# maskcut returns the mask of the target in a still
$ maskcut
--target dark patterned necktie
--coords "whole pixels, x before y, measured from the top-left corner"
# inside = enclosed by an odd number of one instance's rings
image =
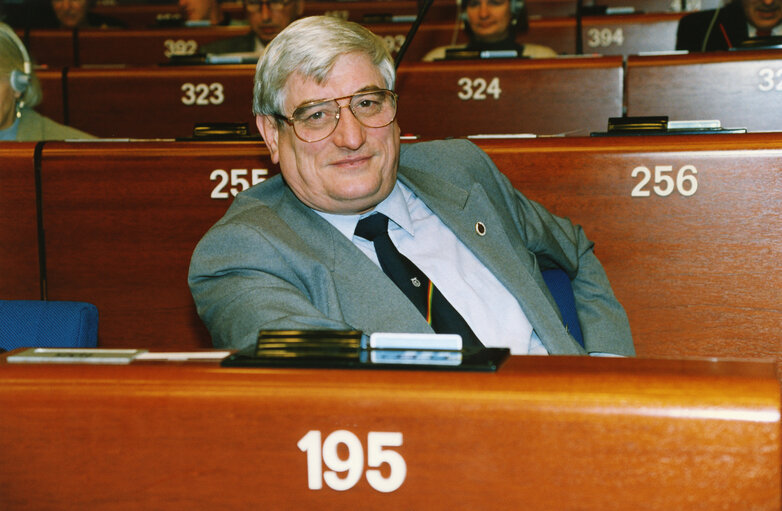
[[[463,349],[470,350],[484,347],[462,317],[451,305],[422,271],[398,251],[388,235],[388,217],[378,212],[360,220],[355,230],[356,235],[373,242],[382,270],[405,294],[418,309],[436,333],[449,333],[462,335]]]

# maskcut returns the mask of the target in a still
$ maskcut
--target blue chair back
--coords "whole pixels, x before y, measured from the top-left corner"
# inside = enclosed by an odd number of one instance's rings
[[[0,300],[0,349],[9,350],[21,347],[65,347],[88,348],[97,346],[98,326],[98,311],[95,305],[83,302],[51,301]]]
[[[543,270],[542,275],[549,289],[559,308],[563,322],[568,331],[581,346],[585,347],[582,333],[575,306],[575,299],[571,282],[567,274],[562,269]]]

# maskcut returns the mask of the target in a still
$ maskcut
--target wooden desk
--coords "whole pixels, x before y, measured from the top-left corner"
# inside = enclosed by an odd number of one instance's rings
[[[99,5],[92,8],[94,12],[124,21],[130,29],[149,28],[155,27],[157,22],[158,16],[169,17],[169,18],[181,14],[180,9],[176,2],[164,4],[160,3],[154,4],[149,4]],[[244,16],[243,10],[241,2],[221,2],[221,10],[233,19],[242,20]]]
[[[782,107],[782,96],[779,91],[782,85],[779,74],[782,67],[782,51],[750,51],[664,56],[633,56],[628,58],[626,86],[627,116],[666,115],[672,120],[715,119],[722,121],[723,127],[744,127],[751,131],[782,130],[782,120],[777,113]]]
[[[234,37],[245,34],[249,31],[248,27],[217,26],[217,27],[185,28],[161,28],[134,30],[79,30],[79,65],[123,64],[130,65],[154,65],[168,62],[170,57],[192,55],[198,53],[200,46],[216,40]]]
[[[398,119],[403,132],[433,138],[479,134],[518,133],[586,135],[593,131],[604,130],[609,117],[621,116],[622,107],[622,60],[618,56],[592,58],[437,62],[408,64],[398,70],[397,87],[400,97]]]
[[[63,92],[63,69],[37,69],[35,72],[41,86],[43,97],[42,102],[34,108],[36,111],[60,123],[66,123],[66,107]]]
[[[535,43],[550,47],[561,54],[571,54],[575,52],[576,29],[575,20],[571,18],[545,18],[530,20],[530,28],[526,33],[517,35],[517,40],[521,43]],[[456,44],[466,44],[468,39],[461,25],[456,30],[454,22],[430,21],[422,23],[419,28],[406,52],[403,62],[410,63],[419,61],[430,51],[438,47]],[[410,24],[390,23],[366,25],[367,27],[384,39],[391,53],[395,56],[403,44],[410,29]]]
[[[29,53],[34,62],[39,65],[46,65],[52,67],[61,67],[72,66],[76,60],[76,55],[74,32],[70,30],[30,30],[29,39],[24,37],[24,31],[16,30],[17,34],[22,38]]]
[[[0,365],[0,474],[0,493],[7,511],[50,509],[67,510],[210,509],[233,510],[262,509],[504,509],[664,510],[780,509],[780,392],[771,364],[712,361],[514,357],[497,374],[377,371],[226,369],[207,364],[175,364],[110,366]],[[329,458],[351,459],[356,480],[337,492],[326,481],[348,475],[322,467],[320,446]],[[373,488],[371,463],[382,463],[380,478],[392,479],[384,493]],[[324,471],[311,479],[323,488],[308,489],[308,456],[310,466]]]
[[[248,123],[252,131],[257,132],[251,106],[254,66],[144,67],[73,69],[67,75],[69,98],[68,102],[70,125],[101,137],[164,138],[191,137],[194,125],[200,122],[235,122]]]
[[[400,95],[399,120],[404,132],[432,138],[491,133],[587,134],[592,131],[604,130],[609,117],[620,116],[622,111],[622,62],[620,57],[440,62],[404,64],[399,70],[396,89]],[[250,108],[254,66],[199,66],[195,67],[160,67],[105,69],[73,69],[68,72],[68,114],[71,125],[101,137],[163,138],[188,137],[197,122],[246,122],[255,133],[255,123]]]
[[[614,291],[627,312],[639,356],[690,356],[776,359],[782,368],[782,345],[778,328],[782,321],[778,261],[782,259],[782,231],[777,220],[782,216],[778,164],[782,151],[782,138],[778,134],[601,138],[574,137],[547,139],[479,142],[518,189],[555,212],[583,226],[607,272]],[[259,141],[233,144],[159,143],[46,143],[43,156],[43,192],[50,298],[91,300],[101,310],[101,347],[125,347],[142,337],[153,346],[185,349],[209,345],[209,339],[196,316],[185,280],[191,252],[197,241],[228,206],[231,186],[241,188],[242,171],[235,172],[235,186],[231,181],[231,169],[265,168],[276,173]],[[669,196],[660,196],[655,190],[666,192],[668,176],[675,185]],[[643,185],[644,171],[639,166],[650,172],[650,181]]]
[[[582,45],[584,53],[596,53],[606,55],[632,55],[645,52],[675,51],[677,29],[679,20],[685,13],[678,13],[642,14],[583,17],[582,26]]]
[[[34,166],[34,158],[35,142],[0,142],[0,220],[0,268],[4,269],[0,274],[0,299],[41,299],[40,290],[36,189]]]
[[[782,277],[778,271],[782,253],[782,177],[778,169],[782,151],[782,137],[778,134],[737,135],[544,139],[480,144],[518,189],[553,212],[583,226],[587,236],[595,242],[595,252],[605,269],[617,297],[628,313],[637,353],[642,356],[710,356],[743,358],[774,357],[782,370]]]
[[[49,298],[56,300],[78,300],[94,303],[100,311],[99,342],[100,347],[126,347],[140,344],[156,348],[185,349],[211,346],[211,340],[196,312],[187,284],[189,261],[196,244],[211,225],[221,217],[230,203],[232,191],[265,177],[265,172],[275,173],[260,142],[239,144],[223,143],[85,143],[46,143],[42,157],[43,223],[45,227]]]

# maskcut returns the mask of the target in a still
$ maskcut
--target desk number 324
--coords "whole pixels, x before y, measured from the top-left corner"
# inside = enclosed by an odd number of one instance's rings
[[[312,490],[321,490],[324,482],[333,490],[342,491],[348,490],[355,486],[364,474],[371,487],[380,492],[387,493],[397,490],[403,483],[406,477],[407,467],[404,458],[397,452],[388,448],[402,446],[403,437],[401,432],[369,432],[367,436],[367,463],[368,469],[364,471],[364,448],[359,438],[352,432],[345,430],[334,431],[323,440],[319,430],[310,430],[297,443],[298,448],[306,453],[308,486]],[[380,468],[384,464],[388,466],[387,476],[383,475]],[[340,451],[347,454],[345,458],[340,456]],[[329,470],[323,472],[323,463]]]

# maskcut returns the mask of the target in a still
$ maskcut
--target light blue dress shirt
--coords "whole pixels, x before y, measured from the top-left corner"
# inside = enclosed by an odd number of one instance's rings
[[[349,239],[379,267],[379,262],[372,242],[354,235],[355,227],[360,219],[377,212],[382,213],[389,218],[389,235],[398,250],[422,270],[467,322],[484,345],[488,347],[509,347],[513,355],[534,354],[548,354],[516,299],[455,235],[408,187],[398,181],[391,194],[373,210],[362,215],[340,215],[317,212]]]

